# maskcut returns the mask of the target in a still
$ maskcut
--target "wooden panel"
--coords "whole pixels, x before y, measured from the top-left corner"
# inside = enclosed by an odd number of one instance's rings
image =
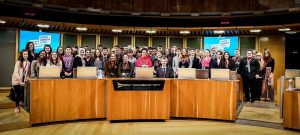
[[[107,119],[110,120],[122,120],[145,119],[169,119],[170,115],[170,80],[165,80],[163,91],[149,91],[145,90],[141,91],[142,90],[130,91],[115,91],[112,83],[113,79],[107,79]]]
[[[75,34],[71,34],[63,33],[63,45],[64,47],[69,46],[73,46],[77,44],[77,35]]]
[[[274,59],[275,60],[274,75],[274,87],[278,86],[277,85],[277,79],[284,75],[285,71],[285,45],[284,36],[266,36],[268,37],[263,36],[265,37],[260,37],[259,43],[260,45],[260,51],[263,55],[264,48],[268,48],[270,51],[271,55]]]
[[[285,91],[284,94],[284,102],[283,119],[283,124],[285,128],[300,129],[300,91]]]
[[[245,57],[246,57],[247,49],[256,49],[256,37],[240,37],[240,51],[242,56]],[[233,56],[236,54],[231,54],[229,55]]]
[[[112,48],[114,45],[114,36],[112,35],[101,35],[100,38],[100,44],[104,47],[108,48]]]
[[[96,80],[62,79],[56,80],[30,80],[30,115],[30,120],[32,124],[49,122],[70,120],[85,119],[100,118],[104,118],[104,80]]]
[[[170,47],[174,46],[174,45],[180,48],[183,48],[183,38],[179,37],[170,37]]]
[[[276,92],[276,101],[275,101],[277,106],[280,106],[281,99],[280,98],[280,94],[281,82],[281,78],[279,78],[277,79]],[[284,83],[284,89],[285,91],[288,87],[288,79],[286,79]],[[292,83],[293,87],[294,89],[294,79]]]
[[[203,118],[214,119],[227,120],[236,120],[236,107],[237,95],[238,81],[227,81],[205,80],[172,80],[171,83],[171,98],[170,96],[171,102],[171,117],[180,117]]]
[[[82,41],[81,40],[81,45],[82,47],[87,46],[89,47],[89,49],[95,48],[96,46],[96,35],[82,35],[81,39]]]
[[[187,47],[188,47],[196,49],[200,49],[200,43],[201,45],[200,41],[201,43],[201,38],[195,37],[190,37],[192,38],[187,38]]]
[[[126,46],[131,45],[131,43],[132,37],[130,36],[118,36],[118,46],[123,47],[128,47]]]

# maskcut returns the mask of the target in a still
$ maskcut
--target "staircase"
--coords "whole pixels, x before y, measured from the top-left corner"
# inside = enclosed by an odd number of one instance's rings
[[[275,105],[275,103],[271,102],[255,101],[257,102],[251,103],[252,102],[243,103],[242,106],[241,112],[239,113],[238,118],[236,121],[236,124],[240,124],[257,126],[270,128],[279,129],[283,129],[283,121],[280,117],[280,108]]]

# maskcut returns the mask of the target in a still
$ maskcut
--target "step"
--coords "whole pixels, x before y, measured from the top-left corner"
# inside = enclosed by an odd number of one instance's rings
[[[283,127],[282,123],[278,123],[266,122],[262,121],[250,120],[240,119],[238,119],[234,122],[237,124],[248,125],[262,127],[270,128],[279,129],[283,129]]]
[[[7,97],[9,94],[9,92],[3,93],[5,92],[1,93],[0,94],[0,109],[13,108],[15,108],[15,102],[11,100]]]
[[[15,111],[15,108],[12,108],[8,109],[0,109],[0,131],[5,131],[19,129],[31,127],[29,119],[29,113],[27,112],[22,108],[21,107],[21,112],[17,113],[13,112]]]

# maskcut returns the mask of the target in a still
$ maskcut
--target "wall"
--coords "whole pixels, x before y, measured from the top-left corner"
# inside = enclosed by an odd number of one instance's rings
[[[282,76],[283,74],[284,76],[285,68],[285,39],[284,35],[280,36],[281,35],[277,35],[275,36],[263,36],[259,37],[259,51],[263,53],[264,48],[268,48],[270,50],[271,54],[275,61],[274,76],[275,76],[274,85],[275,87],[277,83],[277,81],[276,80]]]
[[[0,63],[0,68],[1,66],[0,73],[0,87],[10,87],[11,85],[11,79],[14,68],[15,60],[16,42],[16,29],[0,29],[0,57],[2,61]]]

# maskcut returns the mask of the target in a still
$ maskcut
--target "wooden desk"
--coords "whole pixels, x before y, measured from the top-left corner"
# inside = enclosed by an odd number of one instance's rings
[[[283,114],[283,124],[285,128],[289,128],[296,129],[300,130],[300,91],[290,91],[286,90],[284,93]]]
[[[104,84],[105,80],[99,80],[77,79],[58,79],[54,80],[30,80],[30,120],[31,124],[43,123],[50,122],[70,120],[86,119],[99,118],[104,118]]]
[[[139,79],[107,79],[107,120],[129,120],[152,119],[170,119],[170,80],[165,79],[163,90],[158,91],[148,90],[123,90],[115,91],[113,84],[113,80],[141,80]],[[146,81],[159,80],[163,80],[161,79],[154,79]]]
[[[238,99],[239,101],[238,94],[239,90],[238,85],[239,87],[239,81],[221,80],[171,80],[171,117],[178,117],[201,118],[213,119],[228,120],[236,120],[236,106]]]
[[[280,106],[281,99],[280,98],[280,94],[281,82],[281,78],[280,78],[278,79],[277,79],[276,94],[276,98],[275,96],[276,100],[277,101],[275,101],[277,106]],[[285,91],[288,87],[288,83],[289,79],[285,79],[284,84],[284,89]],[[294,87],[294,82],[295,84],[294,79],[292,83],[293,86],[291,87]]]

